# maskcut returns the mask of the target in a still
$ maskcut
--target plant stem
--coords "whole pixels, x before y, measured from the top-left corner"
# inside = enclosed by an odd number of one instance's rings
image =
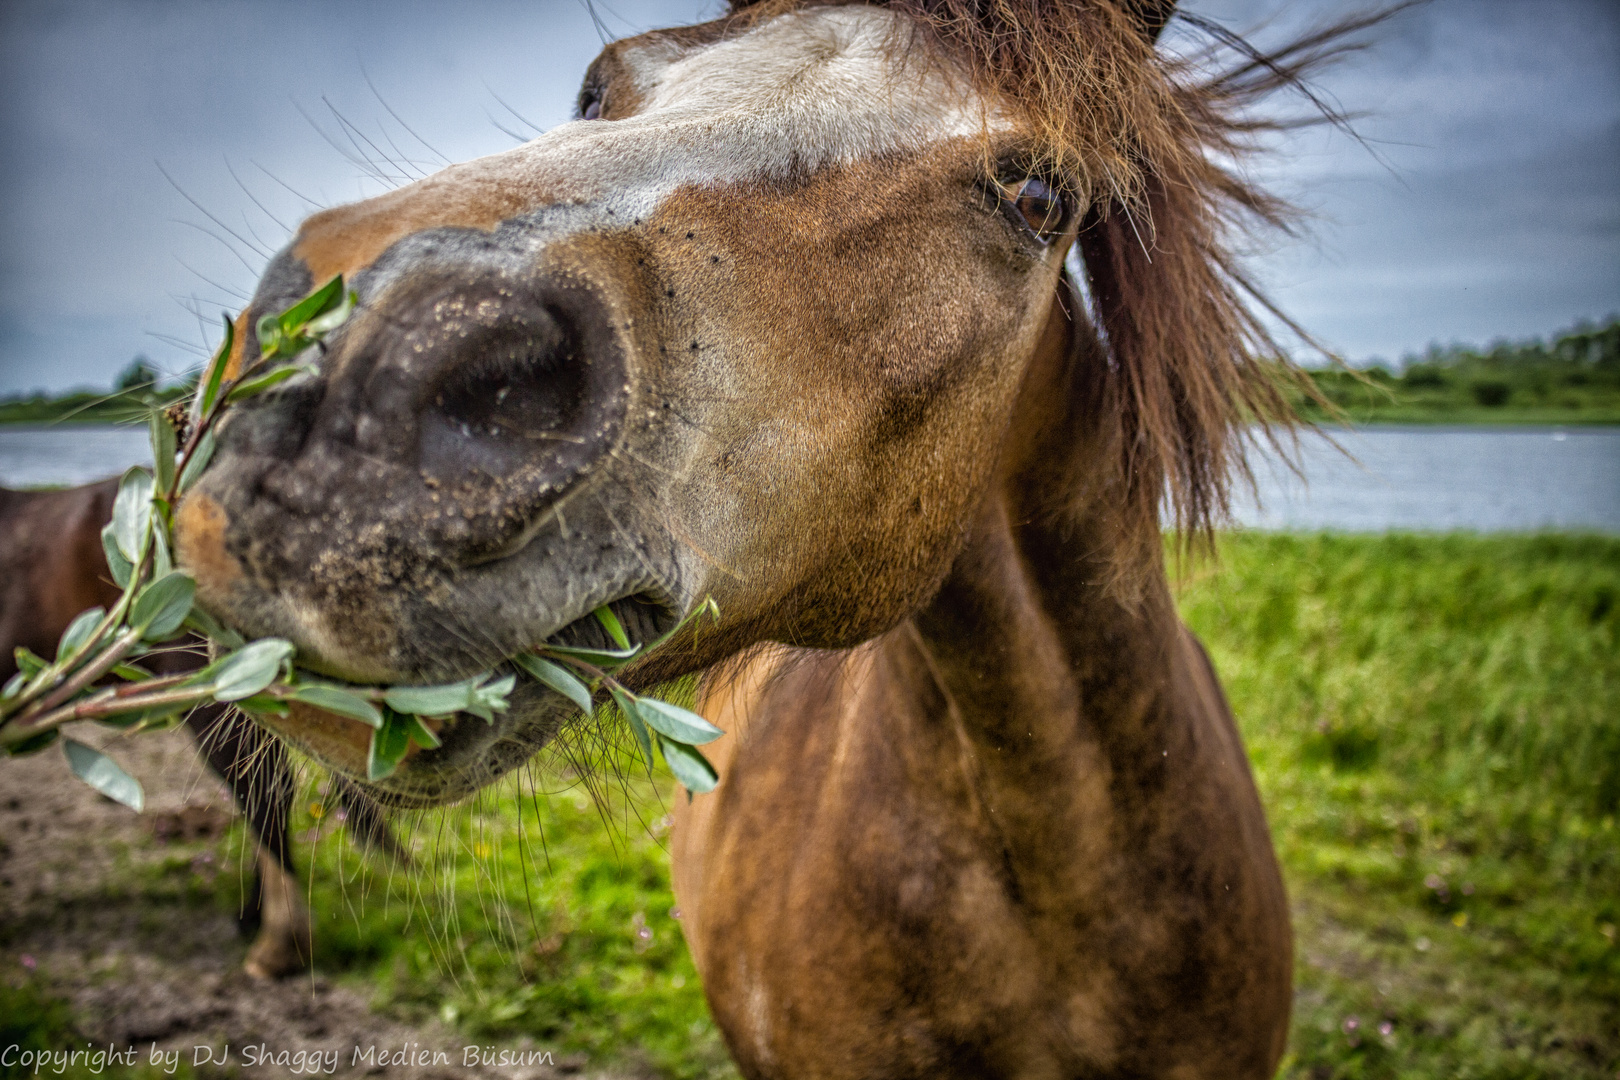
[[[9,745],[66,723],[132,712],[138,709],[152,708],[180,703],[201,703],[210,699],[215,691],[212,685],[170,690],[144,695],[120,695],[113,688],[86,700],[64,706],[46,714],[27,726],[17,725],[0,732],[0,744]]]
[[[25,725],[29,719],[55,707],[68,700],[105,674],[125,658],[141,636],[141,629],[132,627],[119,634],[102,654],[53,691],[38,701],[12,722],[19,726]]]
[[[569,664],[588,676],[591,680],[598,680],[618,685],[616,680],[611,677],[605,670],[580,658],[556,653],[550,653],[542,646],[532,651],[554,662],[561,662]]]

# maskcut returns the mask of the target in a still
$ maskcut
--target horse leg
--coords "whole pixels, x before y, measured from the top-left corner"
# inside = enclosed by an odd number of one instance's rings
[[[258,852],[259,880],[261,884],[261,928],[244,961],[244,970],[256,978],[271,979],[298,972],[308,967],[312,956],[309,913],[300,896],[297,878],[261,845]]]
[[[307,968],[311,954],[309,917],[301,899],[291,860],[287,828],[294,787],[283,747],[229,707],[212,706],[194,710],[186,720],[212,768],[227,782],[257,842],[255,881],[241,920],[245,928],[257,924],[258,932],[243,967],[257,977],[274,978]]]

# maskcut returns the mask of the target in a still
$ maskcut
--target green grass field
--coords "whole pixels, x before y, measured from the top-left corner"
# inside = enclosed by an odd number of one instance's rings
[[[1191,582],[1182,594],[1185,617],[1209,644],[1244,731],[1297,908],[1296,1010],[1287,1075],[1314,1077],[1613,1077],[1620,1068],[1620,828],[1620,540],[1590,538],[1248,536],[1226,539],[1223,571]]]
[[[1221,541],[1222,566],[1194,571],[1180,591],[1184,615],[1208,644],[1244,730],[1295,904],[1297,998],[1286,1076],[1423,1078],[1616,1077],[1620,1058],[1620,666],[1620,538],[1231,535]],[[536,1043],[682,1078],[732,1076],[673,915],[664,845],[667,780],[600,784],[596,799],[559,756],[479,804],[412,824],[421,878],[390,877],[350,851],[316,789],[299,806],[303,856],[313,860],[313,907],[320,913],[317,966],[330,977],[366,987],[377,1007],[407,1018],[436,1015],[483,1042]],[[6,992],[39,1017],[29,1038],[50,1040],[66,1030],[63,1015],[16,988]],[[607,771],[629,767],[623,756],[596,746],[579,752]],[[235,906],[236,874],[222,873],[216,904]]]

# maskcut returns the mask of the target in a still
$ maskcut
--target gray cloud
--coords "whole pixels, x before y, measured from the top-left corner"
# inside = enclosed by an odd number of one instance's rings
[[[514,141],[495,124],[532,134],[501,100],[541,129],[567,119],[581,73],[602,42],[586,8],[576,0],[474,0],[456,5],[275,0],[11,0],[0,9],[0,391],[104,383],[138,351],[173,371],[187,367],[286,230],[313,207],[375,194],[385,184],[331,148],[300,113],[300,108],[352,155],[401,159],[400,173],[503,149]],[[1377,157],[1343,136],[1299,135],[1258,171],[1318,215],[1312,239],[1276,246],[1255,260],[1257,269],[1287,306],[1349,355],[1396,354],[1431,341],[1540,333],[1620,306],[1620,12],[1605,0],[1441,0],[1396,18],[1376,48],[1327,74],[1321,84],[1343,106],[1373,113],[1359,125]],[[598,0],[595,9],[613,35],[715,15],[719,0]],[[1191,0],[1189,7],[1245,30],[1279,6],[1269,0]],[[1264,42],[1345,8],[1338,3],[1294,3],[1256,35]],[[416,141],[367,87],[367,73],[388,105],[440,154]],[[164,179],[158,163],[216,219],[212,222]]]

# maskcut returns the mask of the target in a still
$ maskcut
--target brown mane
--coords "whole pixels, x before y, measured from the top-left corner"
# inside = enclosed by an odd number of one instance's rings
[[[1196,16],[1182,18],[1216,41],[1188,58],[1161,54],[1153,42],[1174,5],[1143,0],[890,0],[879,5],[905,13],[970,71],[980,92],[1009,106],[1034,138],[1037,155],[1090,204],[1078,242],[1092,311],[1109,355],[1105,373],[1084,391],[1083,420],[1108,443],[1107,476],[1097,476],[1095,455],[1076,463],[1075,488],[1053,510],[1073,511],[1081,489],[1109,494],[1086,505],[1087,513],[1108,513],[1122,541],[1116,547],[1116,584],[1128,595],[1143,573],[1161,565],[1160,506],[1168,505],[1183,551],[1201,549],[1230,512],[1233,481],[1251,482],[1243,446],[1247,427],[1279,449],[1299,423],[1289,398],[1317,392],[1255,309],[1271,314],[1313,348],[1315,343],[1272,305],[1239,266],[1232,249],[1234,238],[1255,231],[1292,228],[1295,209],[1242,177],[1232,164],[1253,153],[1264,135],[1314,123],[1346,123],[1303,85],[1304,75],[1360,47],[1353,36],[1387,17],[1390,10],[1345,19],[1265,53]],[[1254,115],[1253,107],[1279,88],[1299,90],[1315,106],[1311,115],[1286,121]],[[732,17],[742,23],[820,4],[820,0],[737,0]]]

